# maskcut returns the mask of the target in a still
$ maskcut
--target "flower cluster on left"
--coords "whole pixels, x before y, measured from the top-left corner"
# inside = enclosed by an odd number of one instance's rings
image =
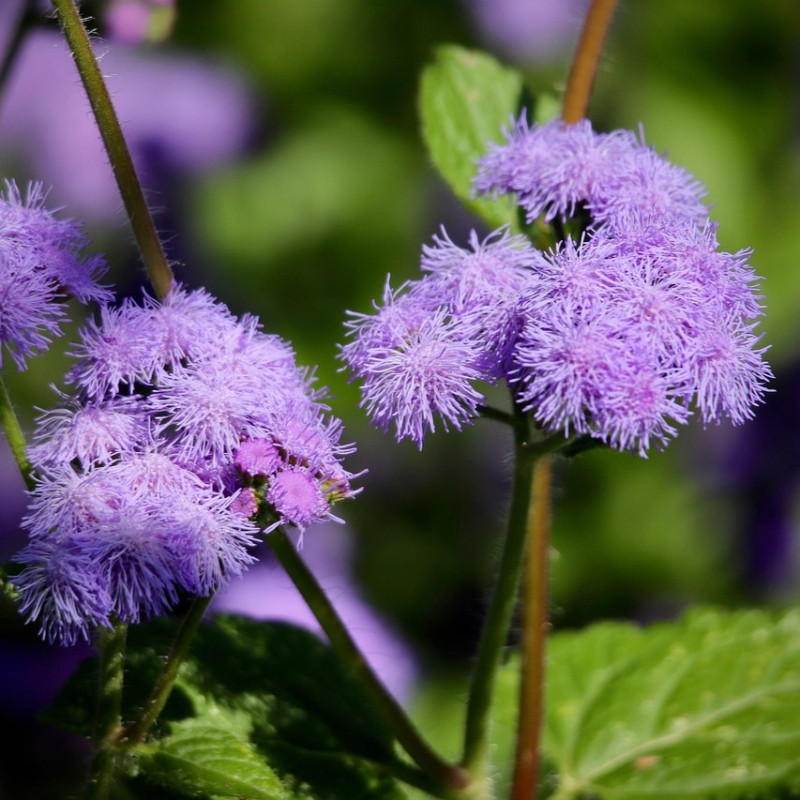
[[[259,531],[287,523],[300,528],[332,518],[332,504],[355,493],[341,459],[354,448],[341,443],[341,422],[331,417],[310,371],[297,367],[291,347],[277,336],[265,334],[256,316],[237,317],[206,292],[174,285],[163,301],[145,295],[141,304],[128,300],[113,306],[111,291],[96,284],[105,262],[79,256],[86,242],[75,223],[60,221],[45,208],[42,187],[31,186],[25,199],[11,183],[0,203],[0,339],[22,369],[28,356],[44,349],[64,318],[64,290],[83,301],[100,301],[99,316],[83,327],[69,354],[77,359],[65,378],[70,393],[60,392],[59,406],[40,415],[29,454],[36,484],[24,523],[30,542],[14,559],[25,566],[13,580],[23,615],[39,624],[42,637],[66,644],[88,638],[95,627],[138,621],[167,612],[184,596],[206,596],[248,568]]]

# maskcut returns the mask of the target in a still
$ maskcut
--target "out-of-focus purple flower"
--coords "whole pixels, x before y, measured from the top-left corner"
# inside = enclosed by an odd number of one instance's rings
[[[332,601],[359,648],[389,690],[401,701],[409,698],[414,686],[417,670],[412,654],[390,627],[362,599],[350,573],[349,562],[350,537],[346,529],[335,529],[326,532],[324,536],[316,536],[312,527],[304,536],[303,554],[305,560]],[[322,635],[319,625],[297,589],[279,566],[267,557],[253,567],[239,580],[224,587],[216,596],[211,607],[211,611],[242,614],[256,619],[287,622],[302,626]]]
[[[208,169],[238,154],[247,143],[254,125],[250,93],[240,77],[233,71],[174,54],[143,53],[116,43],[110,46],[98,45],[103,70],[128,143],[146,190],[161,191],[166,175]],[[54,186],[53,197],[84,218],[106,220],[121,207],[118,191],[74,64],[61,36],[54,32],[36,30],[27,37],[15,64],[0,107],[0,153],[26,164],[30,173]]]
[[[545,62],[563,55],[572,45],[577,36],[588,0],[504,0],[466,0],[466,5],[472,14],[483,37],[492,44],[506,52],[511,58],[528,63]]]
[[[112,39],[128,44],[137,44],[146,42],[162,41],[170,34],[176,15],[175,0],[109,0],[103,16],[107,33]]]
[[[46,193],[40,184],[30,184],[24,197],[13,182],[6,182],[6,191],[0,198],[0,348],[7,347],[19,370],[24,370],[30,357],[47,349],[52,339],[61,335],[61,324],[67,320],[63,295],[73,295],[82,302],[109,300],[110,292],[96,281],[105,271],[105,262],[101,256],[87,256],[83,253],[87,241],[79,225],[73,221],[57,219],[45,206]]]

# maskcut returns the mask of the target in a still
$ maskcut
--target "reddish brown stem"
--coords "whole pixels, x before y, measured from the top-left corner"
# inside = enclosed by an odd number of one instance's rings
[[[548,563],[550,516],[551,457],[547,456],[538,461],[534,470],[531,501],[528,514],[526,555],[523,573],[521,667],[516,755],[512,788],[510,800],[531,800],[535,795],[539,772],[541,730],[544,714],[544,690],[546,638],[548,627]]]
[[[566,123],[573,124],[587,116],[589,102],[600,56],[617,0],[593,0],[586,17],[572,63],[562,106],[562,118]]]

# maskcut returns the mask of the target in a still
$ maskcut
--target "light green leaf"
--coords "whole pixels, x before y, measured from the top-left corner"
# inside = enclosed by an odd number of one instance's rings
[[[477,160],[487,152],[489,143],[502,141],[502,130],[507,128],[513,115],[518,114],[523,88],[522,78],[519,73],[502,65],[485,53],[448,45],[437,49],[435,61],[422,72],[419,101],[423,137],[434,164],[461,201],[493,227],[509,224],[516,227],[516,203],[509,196],[495,200],[471,197],[471,183],[475,174]]]
[[[617,623],[598,624],[582,632],[554,634],[549,645],[547,713],[543,748],[560,776],[553,797],[559,800],[594,797],[607,800],[697,800],[773,796],[780,792],[800,790],[800,612],[794,611],[780,617],[759,611],[728,613],[705,609],[691,612],[681,622],[657,625],[644,629]],[[501,705],[511,703],[515,693],[505,683]]]
[[[286,800],[299,796],[288,791],[274,771],[267,766],[245,737],[220,725],[204,720],[189,719],[172,725],[170,735],[150,747],[140,755],[139,764],[149,781],[182,795],[193,797],[233,797],[245,800]]]

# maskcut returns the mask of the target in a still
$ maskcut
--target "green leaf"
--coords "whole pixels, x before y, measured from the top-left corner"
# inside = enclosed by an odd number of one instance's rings
[[[642,629],[627,624],[603,623],[577,633],[559,633],[550,638],[548,653],[548,689],[544,749],[560,776],[552,797],[561,800],[595,797],[607,800],[698,800],[770,796],[800,790],[800,611],[779,616],[759,611],[728,613],[703,608],[689,613],[683,620]],[[498,705],[506,708],[515,701],[515,680],[501,680]]]
[[[173,723],[169,736],[149,747],[139,757],[139,768],[149,781],[180,794],[195,796],[235,797],[244,800],[287,800],[298,795],[290,793],[273,770],[266,765],[245,736],[207,720],[188,720],[181,723]]]
[[[523,89],[523,80],[519,73],[502,65],[485,53],[450,45],[438,48],[434,62],[422,72],[419,102],[423,137],[434,164],[461,201],[493,227],[505,225],[517,226],[516,203],[509,196],[495,200],[471,197],[471,183],[475,174],[477,160],[488,151],[489,142],[501,142],[503,129],[508,127],[512,116],[519,112]]]
[[[199,630],[150,742],[131,749],[129,758],[119,759],[127,796],[138,798],[200,798],[233,797],[276,800],[399,800],[403,796],[391,773],[396,761],[392,738],[366,697],[328,645],[309,632],[290,625],[219,615]],[[174,620],[158,619],[129,629],[122,718],[131,720],[146,699],[178,626]],[[50,715],[51,721],[86,735],[91,734],[97,667],[91,659],[75,674]]]

